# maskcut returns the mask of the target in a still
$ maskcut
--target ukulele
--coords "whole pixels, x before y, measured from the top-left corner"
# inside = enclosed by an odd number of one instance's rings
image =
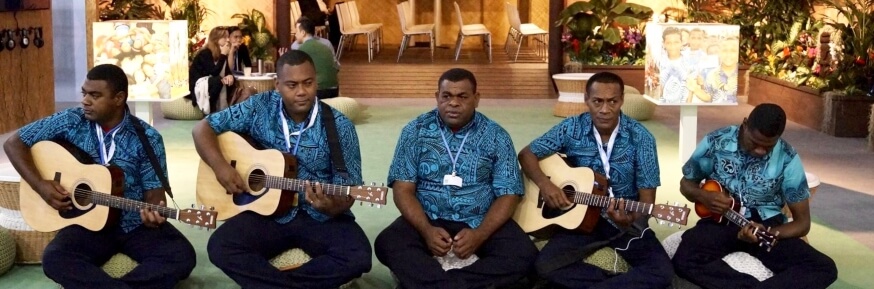
[[[731,210],[727,210],[723,214],[719,214],[712,212],[703,204],[699,202],[695,202],[695,213],[702,218],[710,218],[720,223],[731,223],[742,228],[751,223],[739,212],[741,208],[740,204],[732,198]],[[760,246],[765,248],[769,252],[776,243],[779,231],[775,234],[769,233],[770,227],[763,231],[756,228],[754,232]],[[706,180],[701,186],[702,189],[708,192],[726,195],[726,193],[718,182],[714,180]]]

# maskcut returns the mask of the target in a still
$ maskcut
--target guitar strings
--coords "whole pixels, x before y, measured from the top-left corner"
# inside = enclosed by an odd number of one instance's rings
[[[589,193],[581,192],[573,190],[569,190],[561,189],[566,195],[572,195],[574,199],[579,201],[592,200],[603,207],[606,207],[611,199],[619,199],[606,196],[597,195]],[[643,203],[638,201],[629,200],[625,200],[626,202],[624,210],[629,211],[638,211],[642,213],[647,213],[649,210],[648,206],[652,206],[652,204]]]
[[[292,186],[292,188],[283,187],[279,189],[306,190],[306,185],[304,180],[273,176],[265,175],[251,174],[248,179],[251,181],[265,181],[265,186],[272,187],[267,183],[272,181],[275,184]],[[348,195],[346,191],[346,186],[325,183],[321,183],[323,191],[331,195]],[[315,182],[311,182],[311,184],[315,184]]]
[[[131,209],[135,208],[138,209],[148,208],[157,211],[166,217],[176,218],[174,213],[178,210],[171,208],[125,198],[113,195],[90,190],[76,188],[73,191],[74,197],[77,196],[91,197],[92,200],[97,201],[104,201],[107,203],[113,203],[119,206],[125,206]]]

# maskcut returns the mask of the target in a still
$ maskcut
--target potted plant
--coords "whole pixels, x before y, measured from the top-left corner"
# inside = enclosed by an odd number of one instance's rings
[[[643,90],[643,69],[642,65],[644,60],[645,39],[641,34],[647,21],[652,17],[653,11],[648,7],[639,4],[625,3],[620,0],[592,0],[588,2],[576,2],[566,7],[559,15],[559,19],[555,25],[567,27],[567,32],[562,38],[569,61],[565,68],[565,72],[581,72],[585,70],[606,70],[607,67],[590,68],[582,65],[638,65],[633,69],[620,69],[615,72],[630,82],[639,80],[640,83],[628,83]]]
[[[272,55],[271,50],[278,41],[270,31],[266,27],[266,21],[263,13],[253,8],[248,14],[234,14],[231,18],[238,18],[243,20],[239,25],[244,35],[244,41],[247,46],[251,48],[251,57],[260,61],[272,61]],[[264,72],[259,70],[259,72]]]

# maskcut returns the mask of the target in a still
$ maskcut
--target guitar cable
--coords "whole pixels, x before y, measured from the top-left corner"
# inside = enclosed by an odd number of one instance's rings
[[[650,227],[645,227],[647,228],[644,228],[640,235],[635,237],[631,238],[626,245],[625,248],[614,248],[614,267],[613,272],[617,272],[618,270],[618,261],[619,257],[618,255],[618,251],[627,251],[630,247],[631,244],[634,240],[641,239],[647,230],[650,230]]]

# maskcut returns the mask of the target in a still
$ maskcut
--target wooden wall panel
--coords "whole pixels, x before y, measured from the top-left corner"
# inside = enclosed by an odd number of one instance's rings
[[[27,49],[22,49],[18,43],[19,37],[15,36],[16,47],[12,50],[3,49],[0,53],[0,134],[16,130],[25,124],[46,116],[54,112],[54,80],[52,30],[52,17],[51,10],[34,10],[14,12],[0,12],[0,30],[7,29],[35,27],[41,26],[43,30],[43,38],[46,44],[41,48],[37,48],[32,43]]]

